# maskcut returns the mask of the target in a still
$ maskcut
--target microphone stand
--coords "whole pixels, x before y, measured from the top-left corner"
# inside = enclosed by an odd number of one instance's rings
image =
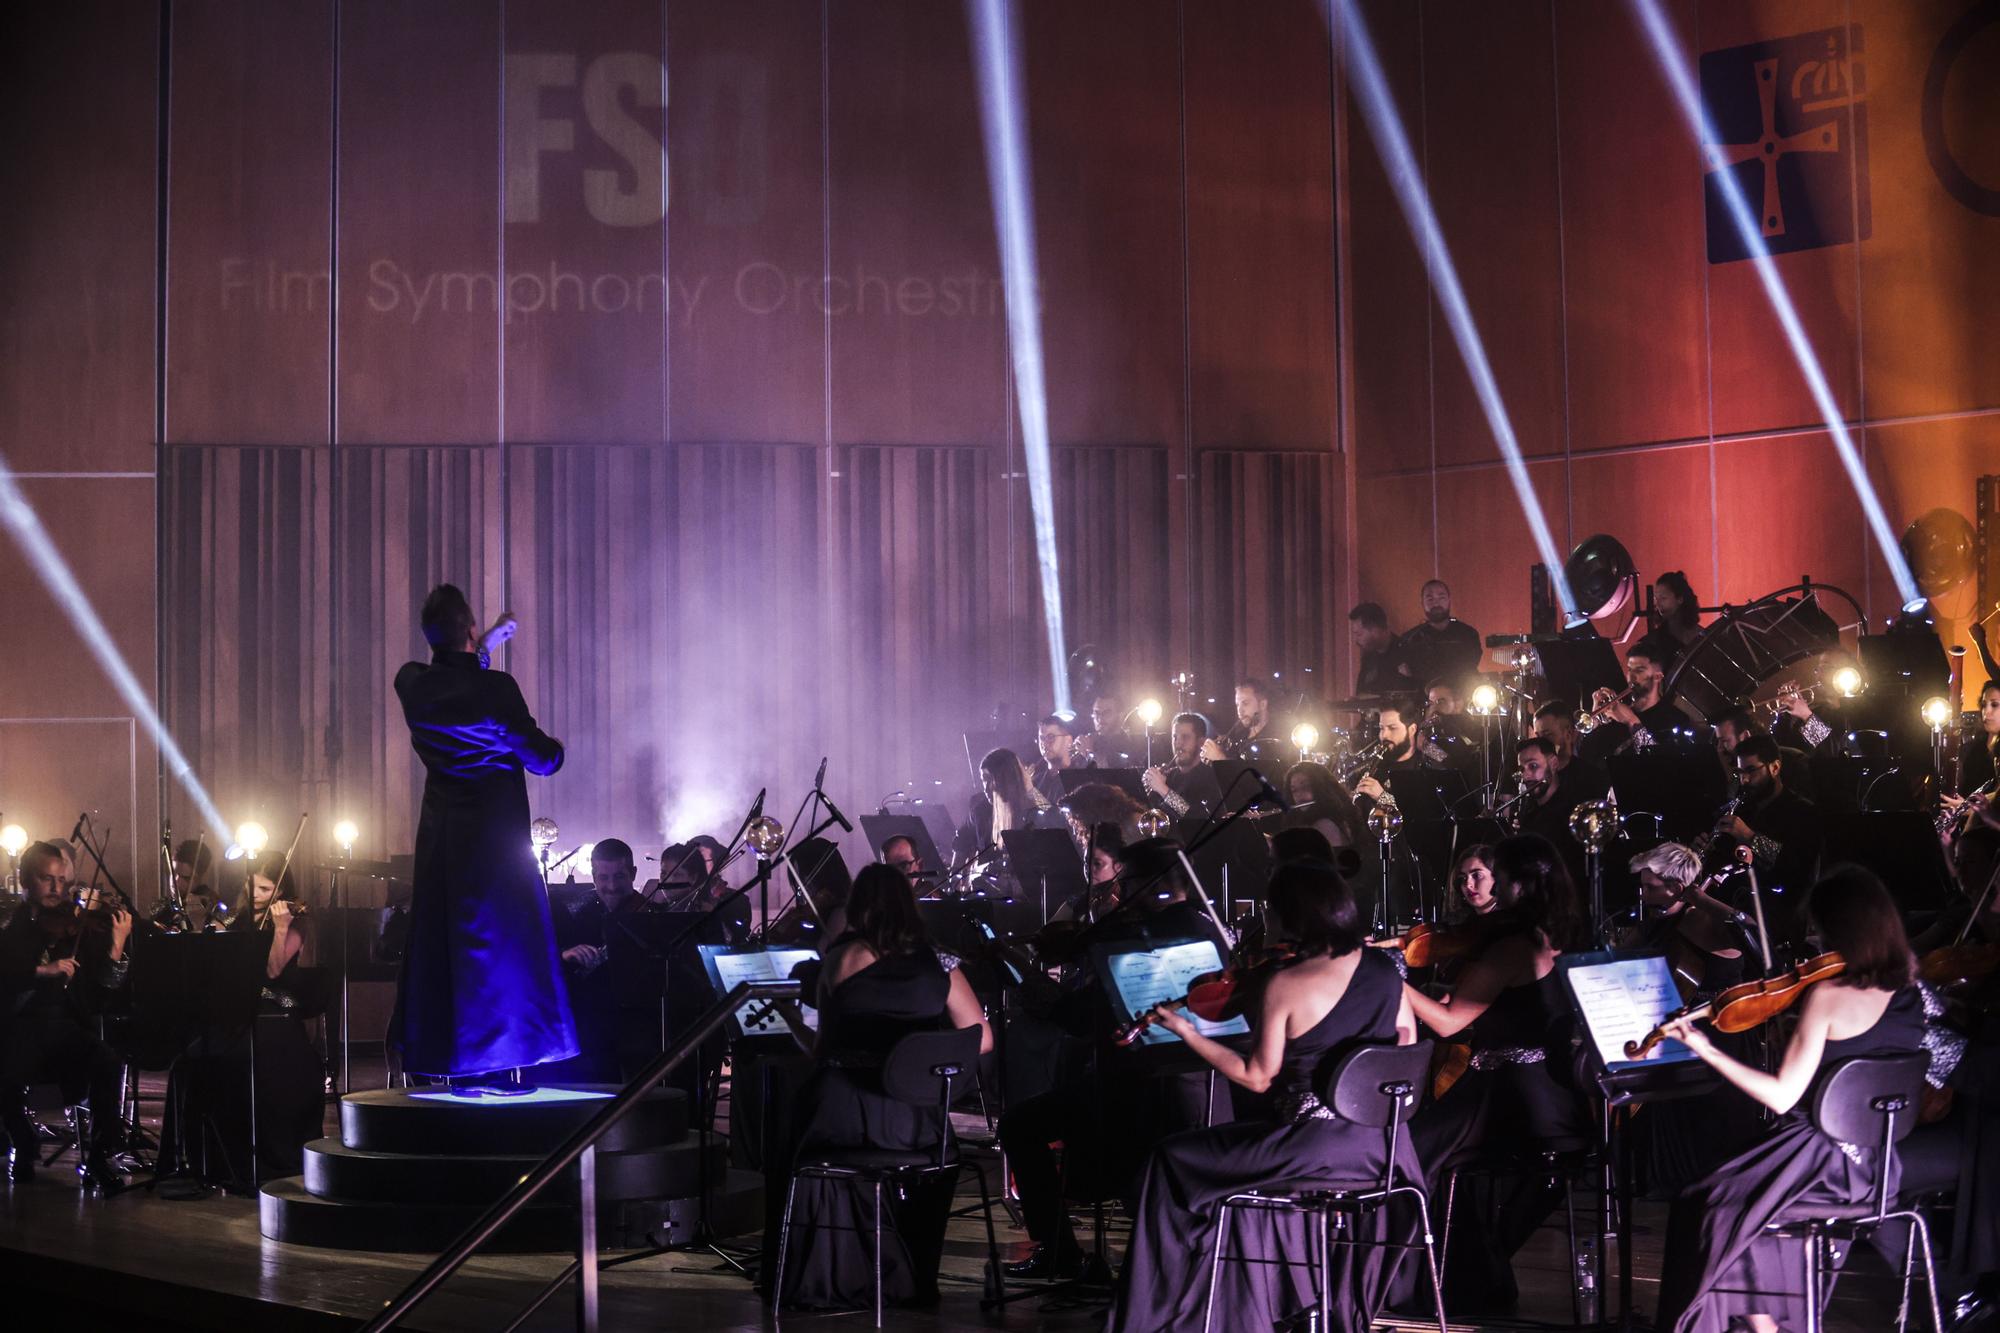
[[[92,858],[95,867],[92,877],[93,887],[101,877],[113,892],[130,907],[130,901],[104,862],[99,846],[93,846],[89,835],[95,832],[94,825],[86,812],[72,831],[72,836]],[[108,832],[101,842],[108,843]]]

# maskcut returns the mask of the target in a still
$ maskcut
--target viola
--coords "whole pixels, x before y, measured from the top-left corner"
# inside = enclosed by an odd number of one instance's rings
[[[1924,982],[1941,989],[1947,989],[1985,978],[2000,970],[2000,942],[1965,941],[1933,949],[1919,959],[1919,975]]]
[[[1238,961],[1218,971],[1201,974],[1191,980],[1187,994],[1143,1013],[1114,1037],[1115,1045],[1126,1048],[1139,1041],[1146,1030],[1160,1022],[1159,1009],[1185,1009],[1208,1022],[1221,1022],[1247,1014],[1259,1004],[1266,983],[1281,968],[1297,960],[1297,955],[1289,943],[1265,951],[1245,961]]]
[[[1778,976],[1731,987],[1704,1004],[1684,1008],[1669,1016],[1668,1023],[1686,1019],[1705,1019],[1717,1032],[1736,1033],[1752,1030],[1790,1008],[1812,986],[1843,974],[1846,960],[1837,952],[1829,952],[1803,962]],[[1625,1043],[1627,1058],[1645,1058],[1665,1037],[1665,1023],[1649,1032],[1643,1040]]]
[[[1517,928],[1517,917],[1502,909],[1458,923],[1416,923],[1398,936],[1369,942],[1376,947],[1400,949],[1406,966],[1413,969],[1428,967],[1442,962],[1468,959],[1479,955],[1495,940]]]

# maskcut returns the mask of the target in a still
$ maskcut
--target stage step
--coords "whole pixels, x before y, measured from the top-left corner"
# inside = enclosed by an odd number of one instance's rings
[[[538,1164],[540,1157],[525,1155],[406,1154],[362,1151],[329,1137],[306,1145],[303,1179],[308,1190],[316,1196],[383,1202],[488,1201],[500,1197]],[[695,1139],[691,1136],[656,1147],[598,1152],[597,1184],[600,1200],[672,1199],[696,1194],[700,1181],[700,1156]],[[707,1168],[712,1182],[720,1182],[727,1168],[727,1140],[719,1136],[710,1139]],[[568,1184],[550,1186],[553,1191],[574,1191],[573,1172]]]
[[[363,1201],[319,1197],[308,1192],[303,1177],[289,1177],[265,1183],[260,1193],[260,1231],[266,1238],[287,1243],[333,1249],[407,1253],[439,1253],[477,1219],[491,1201],[416,1204],[392,1201]],[[577,1232],[573,1191],[566,1194],[552,1185],[549,1204],[529,1207],[485,1247],[492,1252],[551,1252],[574,1248]]]
[[[699,1199],[692,1197],[630,1199],[616,1205],[602,1223],[601,1238],[605,1247],[640,1248],[660,1242],[685,1243],[691,1240],[699,1214]],[[712,1237],[725,1238],[756,1232],[764,1226],[762,1174],[735,1168],[712,1177],[709,1221]]]
[[[341,1142],[361,1152],[450,1156],[531,1156],[539,1159],[603,1108],[617,1089],[606,1086],[542,1087],[525,1096],[464,1098],[439,1089],[389,1089],[348,1094],[340,1103]],[[656,1089],[600,1141],[600,1150],[615,1151],[675,1142],[686,1135],[688,1116],[686,1094],[674,1089]]]

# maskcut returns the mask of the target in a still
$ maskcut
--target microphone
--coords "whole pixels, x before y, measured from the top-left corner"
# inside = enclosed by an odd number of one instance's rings
[[[86,811],[80,814],[69,836],[69,841],[73,844],[80,842],[84,826],[88,821],[88,812]]]
[[[749,818],[753,820],[763,813],[768,788],[761,788],[756,798]]]
[[[822,790],[819,795],[829,816],[836,821],[845,832],[852,833],[854,828],[849,821],[838,809]]]
[[[1281,811],[1288,811],[1292,808],[1290,801],[1258,770],[1252,770],[1257,773],[1261,789],[1259,797],[1267,797],[1276,803]]]
[[[816,773],[814,787],[815,791],[823,791],[824,780],[828,764],[828,758],[823,756]]]

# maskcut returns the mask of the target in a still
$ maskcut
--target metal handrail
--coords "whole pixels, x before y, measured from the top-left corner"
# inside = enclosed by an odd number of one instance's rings
[[[579,1323],[593,1333],[597,1322],[597,1265],[595,1240],[594,1151],[596,1143],[658,1083],[748,1001],[798,999],[800,983],[788,980],[739,982],[593,1118],[580,1127],[507,1194],[493,1204],[432,1263],[363,1327],[363,1333],[379,1333],[392,1327],[460,1267],[566,1169],[589,1154],[581,1173],[582,1239],[573,1269],[580,1274]]]

